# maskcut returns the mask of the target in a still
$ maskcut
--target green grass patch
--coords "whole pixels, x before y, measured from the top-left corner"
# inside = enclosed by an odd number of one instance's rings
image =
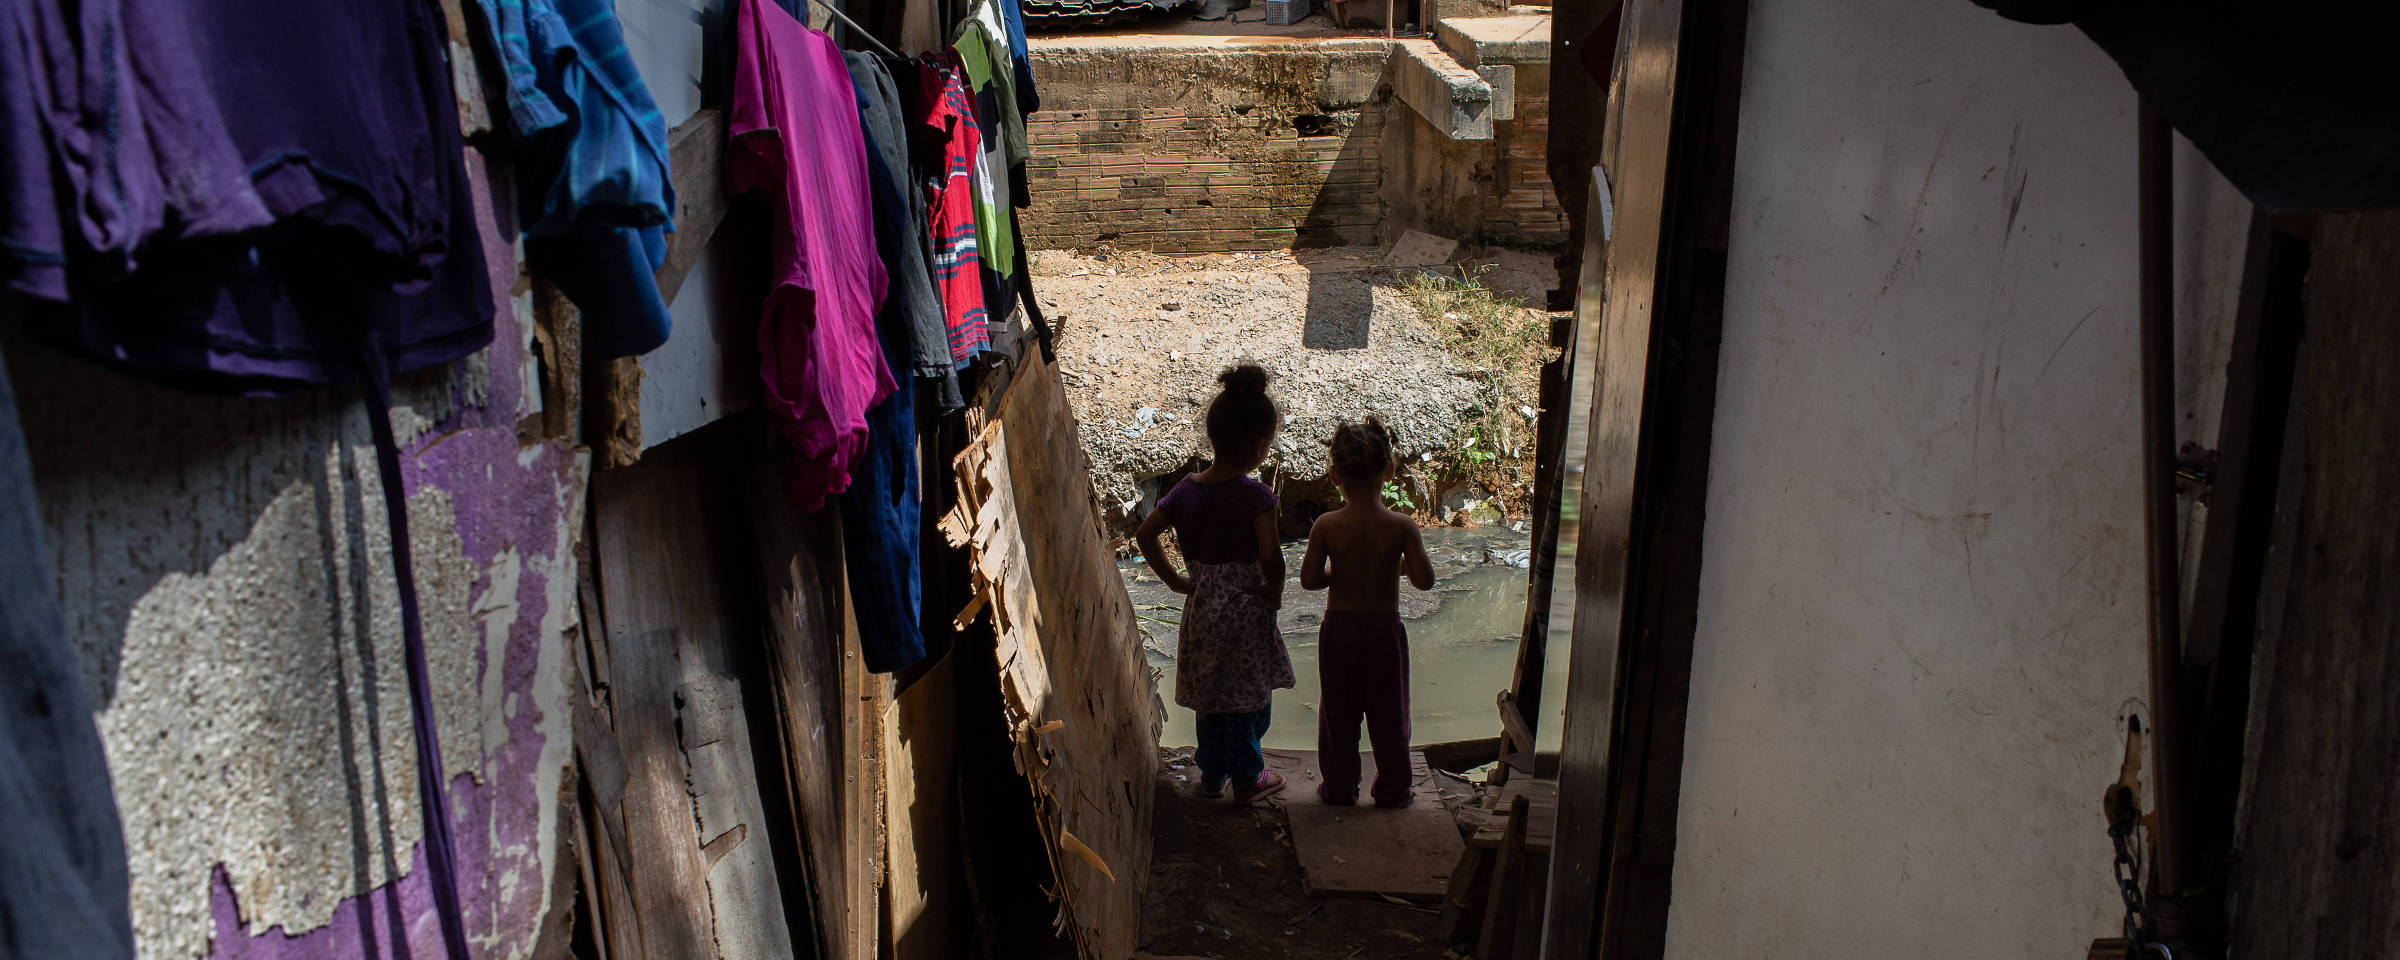
[[[1529,307],[1519,298],[1497,295],[1482,283],[1488,267],[1463,268],[1456,276],[1424,270],[1402,274],[1397,289],[1441,339],[1444,349],[1464,366],[1481,371],[1477,406],[1462,425],[1458,440],[1430,464],[1439,486],[1473,482],[1523,508],[1522,495],[1531,487],[1534,423],[1522,412],[1538,404],[1540,368],[1557,354],[1548,344],[1550,314]]]

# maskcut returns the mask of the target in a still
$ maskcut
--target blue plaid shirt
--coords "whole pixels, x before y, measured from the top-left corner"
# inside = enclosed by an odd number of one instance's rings
[[[553,280],[581,310],[591,351],[604,357],[644,353],[666,340],[668,311],[651,278],[662,261],[675,207],[664,120],[632,60],[609,0],[480,0],[507,74],[509,120],[518,144],[519,211],[535,268]]]

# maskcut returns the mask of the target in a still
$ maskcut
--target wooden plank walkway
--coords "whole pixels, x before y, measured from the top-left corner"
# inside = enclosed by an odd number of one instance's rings
[[[1445,807],[1434,776],[1421,753],[1412,753],[1416,802],[1400,810],[1379,809],[1368,803],[1346,807],[1324,805],[1315,790],[1321,782],[1314,751],[1268,750],[1269,767],[1286,776],[1288,785],[1276,800],[1284,810],[1309,894],[1383,896],[1428,903],[1440,901],[1465,848],[1455,818]],[[1376,770],[1371,755],[1362,758],[1362,781],[1371,782]]]

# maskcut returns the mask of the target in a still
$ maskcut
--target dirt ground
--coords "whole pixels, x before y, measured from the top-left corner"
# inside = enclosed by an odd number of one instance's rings
[[[1303,875],[1279,806],[1272,799],[1244,805],[1227,798],[1208,801],[1189,794],[1197,769],[1171,755],[1157,782],[1156,837],[1150,886],[1143,913],[1143,941],[1137,957],[1165,960],[1212,957],[1221,960],[1438,960],[1448,952],[1434,935],[1438,917],[1430,907],[1354,897],[1313,897],[1305,892]]]
[[[1274,377],[1271,388],[1288,419],[1267,467],[1274,477],[1318,482],[1326,473],[1324,440],[1338,422],[1375,414],[1392,428],[1411,470],[1457,447],[1463,425],[1481,409],[1497,407],[1518,436],[1510,457],[1529,454],[1533,411],[1530,381],[1495,386],[1494,371],[1450,355],[1437,329],[1402,292],[1401,272],[1382,266],[1380,249],[1342,249],[1172,257],[1136,252],[1036,252],[1031,272],[1057,333],[1059,371],[1076,409],[1096,491],[1113,519],[1138,515],[1143,481],[1172,473],[1208,456],[1199,420],[1221,370],[1238,362],[1260,362]],[[1548,258],[1516,251],[1473,251],[1451,270],[1474,270],[1494,293],[1518,297],[1549,284]],[[1418,489],[1419,498],[1429,501],[1440,490]]]

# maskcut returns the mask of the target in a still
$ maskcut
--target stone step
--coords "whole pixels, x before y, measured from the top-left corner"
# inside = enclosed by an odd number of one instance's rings
[[[1463,66],[1473,69],[1495,66],[1545,65],[1550,61],[1551,18],[1547,13],[1493,17],[1446,19],[1436,22],[1435,33],[1440,45]]]

